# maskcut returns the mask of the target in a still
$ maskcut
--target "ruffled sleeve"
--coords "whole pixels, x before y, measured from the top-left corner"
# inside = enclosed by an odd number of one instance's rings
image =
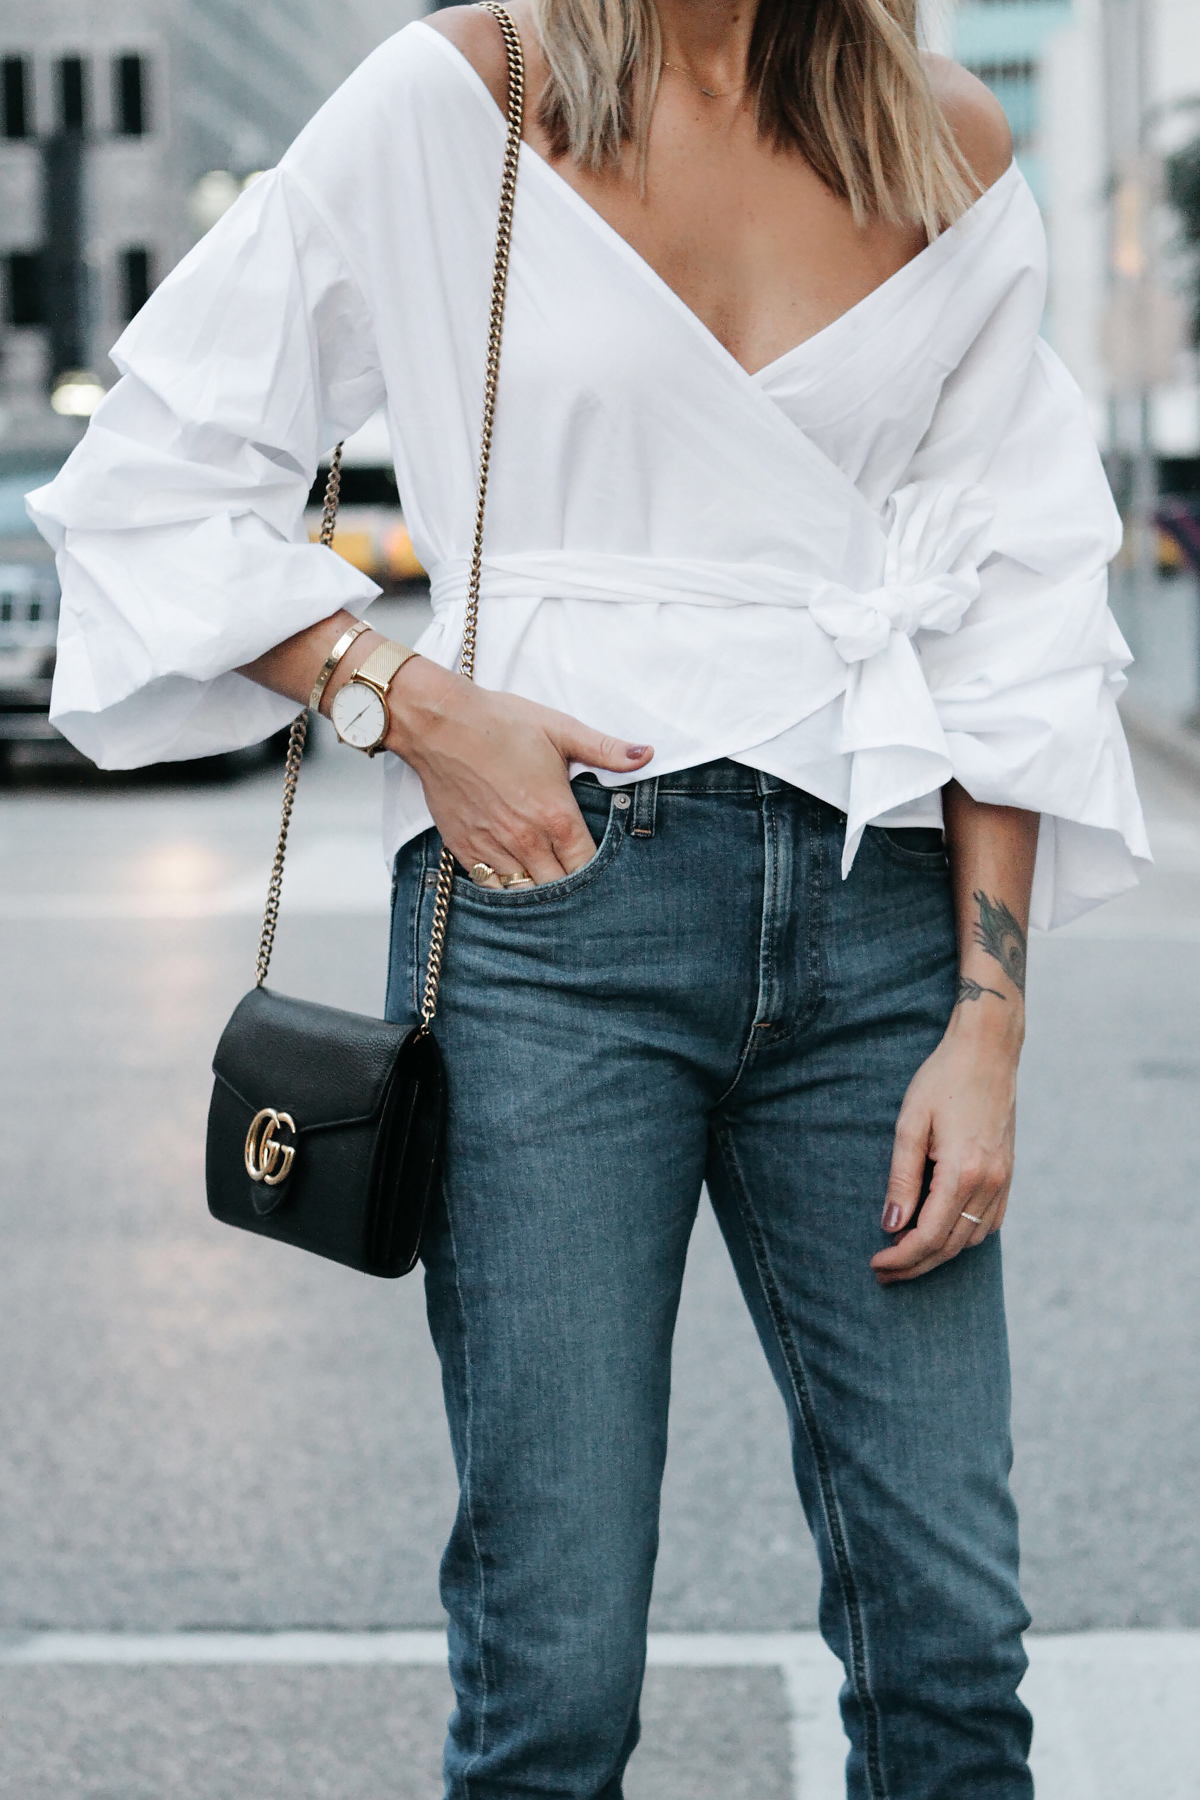
[[[237,748],[259,740],[295,716],[295,705],[230,671],[341,607],[361,612],[379,589],[330,550],[308,544],[302,516],[320,457],[378,408],[384,389],[368,308],[328,224],[295,173],[285,165],[260,178],[160,287],[112,352],[122,378],[97,411],[85,437],[54,482],[28,497],[31,516],[56,550],[63,596],[51,718],[65,736],[103,767],[119,768]]]
[[[947,384],[941,406],[911,474],[977,482],[995,508],[980,569],[980,592],[955,632],[921,634],[916,645],[957,780],[978,801],[1036,811],[1042,815],[1031,919],[1037,929],[1053,929],[1136,883],[1138,866],[1150,853],[1117,704],[1131,657],[1107,604],[1107,566],[1121,544],[1120,525],[1078,388],[1053,352],[1039,339],[1014,383],[984,333]]]

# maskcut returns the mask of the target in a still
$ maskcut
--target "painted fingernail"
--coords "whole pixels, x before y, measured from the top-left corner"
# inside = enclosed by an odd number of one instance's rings
[[[640,759],[645,756],[648,746],[644,745],[627,745],[626,752],[627,757],[631,759]]]
[[[884,1231],[896,1231],[899,1227],[903,1216],[901,1207],[896,1203],[890,1203],[885,1209],[882,1222]]]

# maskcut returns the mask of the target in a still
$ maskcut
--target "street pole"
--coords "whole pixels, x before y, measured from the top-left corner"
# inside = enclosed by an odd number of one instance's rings
[[[1138,400],[1138,435],[1134,469],[1133,504],[1136,535],[1136,577],[1138,594],[1144,605],[1151,597],[1157,578],[1157,522],[1158,474],[1154,443],[1150,393],[1144,361]],[[1142,253],[1139,280],[1139,307],[1143,344],[1147,341],[1149,324],[1148,287],[1152,193],[1149,180],[1148,118],[1151,101],[1149,86],[1150,31],[1149,0],[1132,0],[1134,14],[1135,60],[1136,151],[1142,182]]]
[[[1154,322],[1150,259],[1151,212],[1155,196],[1149,143],[1151,0],[1103,0],[1108,178],[1110,206],[1110,303],[1126,321],[1127,346],[1123,376],[1114,372],[1109,404],[1113,443],[1129,460],[1128,512],[1131,529],[1135,602],[1140,606],[1150,599],[1157,577],[1157,525],[1158,476],[1153,433],[1152,402]]]

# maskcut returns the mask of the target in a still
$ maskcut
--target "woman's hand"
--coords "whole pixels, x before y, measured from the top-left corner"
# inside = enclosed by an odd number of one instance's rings
[[[912,1078],[899,1115],[881,1226],[893,1235],[893,1245],[872,1258],[871,1264],[881,1284],[914,1279],[998,1231],[1005,1215],[1013,1169],[1016,1075],[1024,1035],[1028,916],[1039,826],[1037,814],[976,802],[953,780],[943,790],[943,809],[959,946],[958,995],[942,1042]],[[934,1166],[929,1192],[914,1225],[928,1158]]]
[[[881,1284],[914,1279],[998,1231],[1005,1215],[1013,1169],[1016,1080],[1024,1018],[981,1016],[978,1005],[966,1000],[957,1005],[944,1038],[911,1081],[899,1115],[882,1224],[894,1237],[893,1246],[875,1255],[871,1264]],[[935,1164],[930,1190],[914,1227],[909,1225],[918,1204],[927,1157]]]
[[[597,849],[569,785],[568,766],[573,760],[631,776],[652,758],[652,748],[607,737],[564,714],[521,698],[480,688],[423,657],[415,657],[400,671],[389,693],[392,724],[385,744],[420,775],[429,809],[445,844],[465,869],[483,861],[500,874],[527,873],[536,884],[556,880],[585,864]]]
[[[520,698],[480,688],[418,654],[401,666],[388,691],[390,726],[384,745],[412,766],[421,778],[428,806],[444,842],[465,869],[483,861],[500,874],[526,873],[536,884],[556,880],[590,860],[596,848],[569,785],[568,767],[572,760],[630,776],[651,761],[653,748],[607,737],[568,716]],[[335,642],[356,619],[341,611],[291,637],[238,671],[302,705]],[[321,697],[321,711],[327,715],[335,695],[383,639],[374,629],[362,635],[332,673]]]

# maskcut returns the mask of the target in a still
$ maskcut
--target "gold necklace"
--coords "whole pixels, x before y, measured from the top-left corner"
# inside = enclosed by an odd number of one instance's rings
[[[679,73],[695,85],[704,96],[711,98],[731,97],[743,94],[745,89],[745,84],[730,90],[714,90],[703,85],[695,75],[681,65],[677,65],[664,58],[662,66]]]

